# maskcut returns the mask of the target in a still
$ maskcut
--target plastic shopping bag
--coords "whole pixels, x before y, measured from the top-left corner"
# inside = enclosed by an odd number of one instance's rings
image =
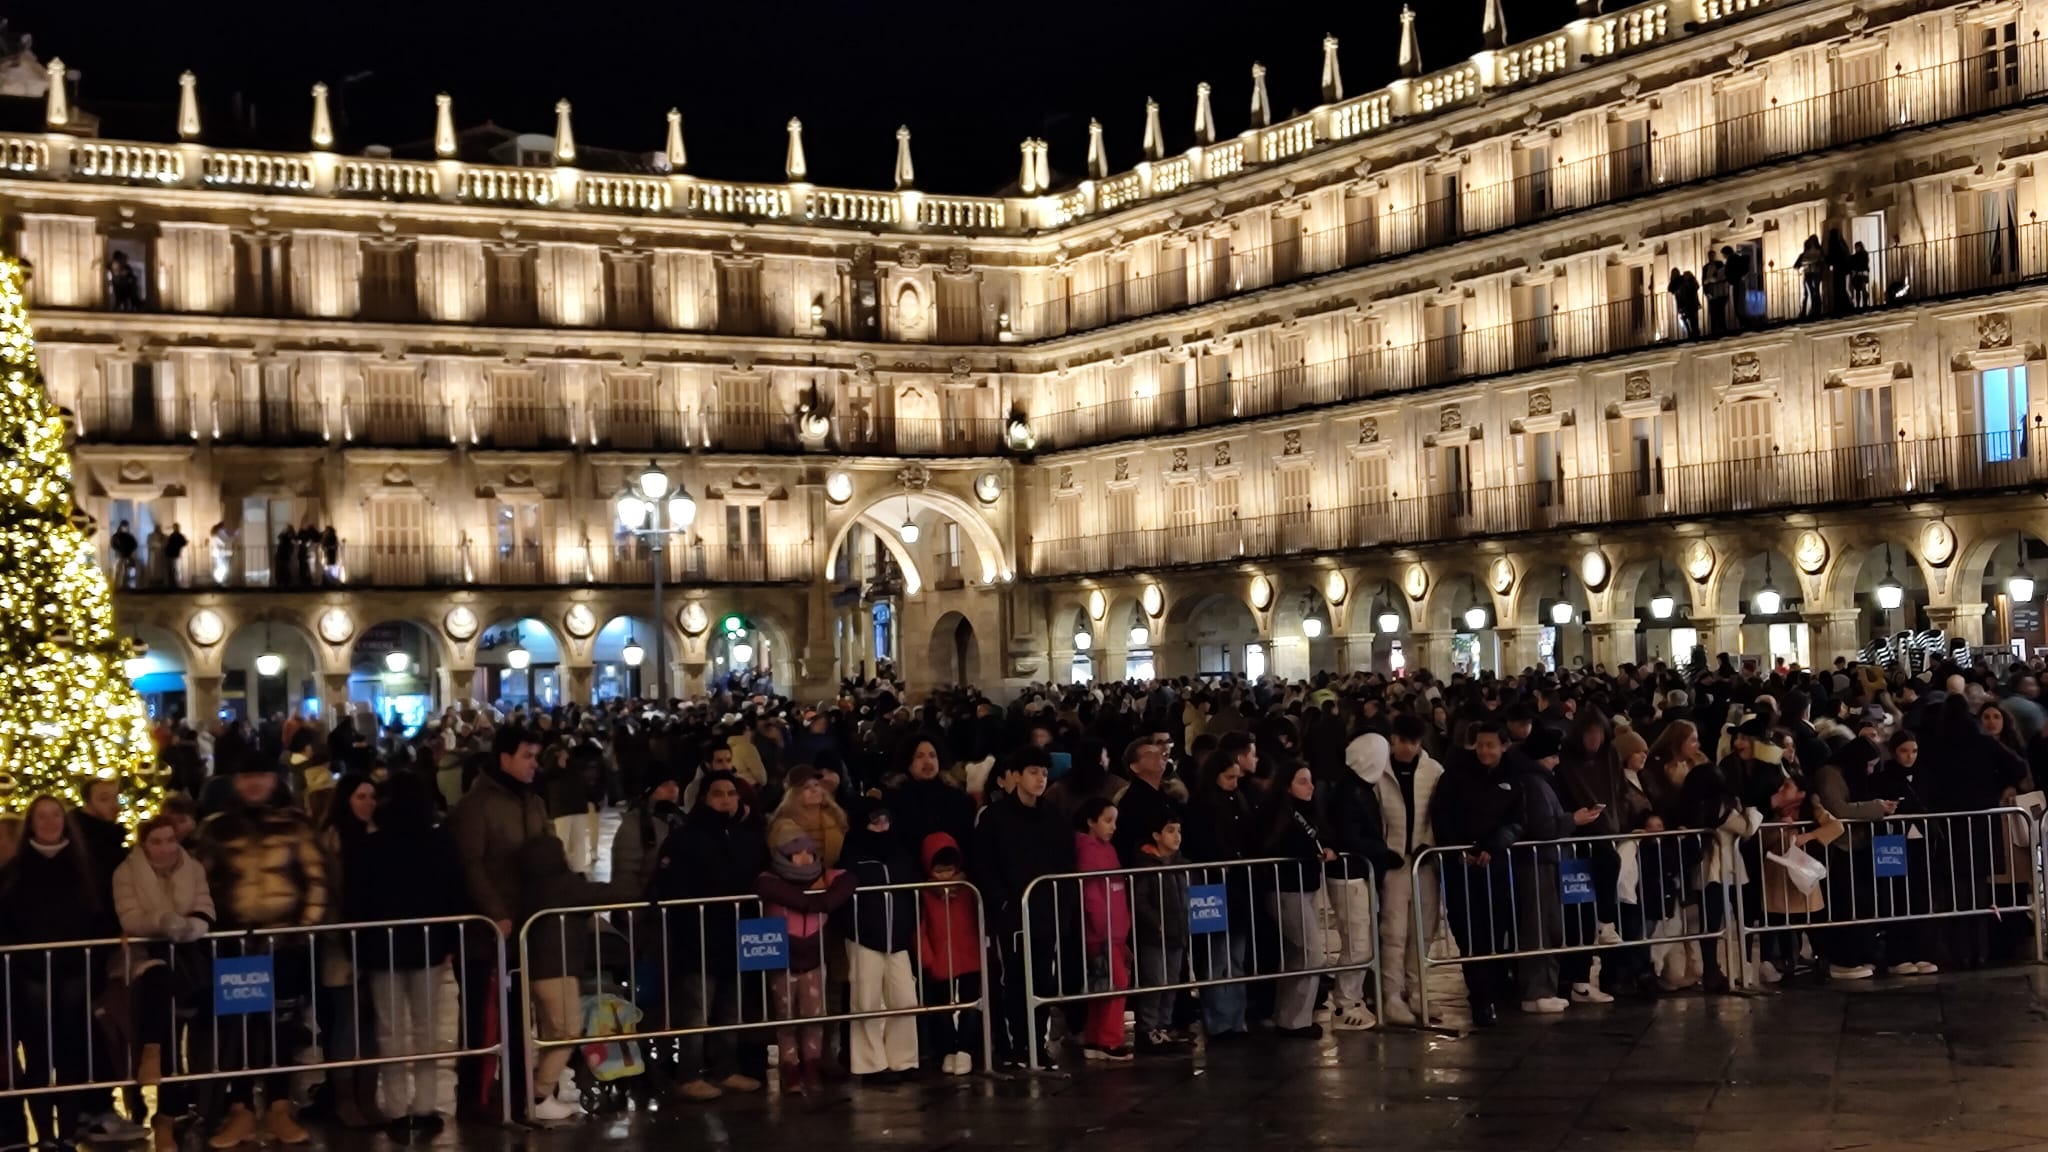
[[[1815,891],[1828,873],[1824,863],[1800,849],[1795,848],[1785,853],[1771,853],[1766,858],[1784,869],[1794,887],[1802,894],[1809,894]]]

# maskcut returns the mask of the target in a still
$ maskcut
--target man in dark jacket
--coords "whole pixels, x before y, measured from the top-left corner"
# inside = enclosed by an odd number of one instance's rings
[[[919,734],[909,737],[910,745],[906,779],[885,796],[896,835],[910,853],[920,852],[926,838],[933,833],[945,833],[964,849],[972,841],[977,809],[971,796],[940,777],[943,755],[937,735]]]
[[[1147,866],[1141,855],[1142,847],[1150,842],[1153,832],[1167,823],[1180,821],[1184,815],[1182,805],[1165,792],[1166,746],[1151,736],[1131,741],[1124,750],[1124,763],[1132,781],[1117,802],[1118,818],[1113,840],[1119,858],[1126,868]]]
[[[1560,885],[1561,860],[1568,858],[1587,871],[1589,901],[1591,862],[1583,848],[1545,846],[1531,847],[1532,843],[1564,840],[1599,817],[1600,809],[1592,806],[1568,813],[1559,798],[1561,787],[1554,777],[1562,742],[1554,730],[1539,728],[1508,763],[1507,781],[1514,792],[1513,816],[1499,833],[1502,840],[1512,842],[1516,948],[1525,953],[1557,947],[1562,940],[1563,906]],[[1516,962],[1516,976],[1523,1012],[1547,1014],[1564,1011],[1569,1002],[1557,995],[1560,967],[1557,956],[1523,956]],[[1590,942],[1592,933],[1589,927],[1582,942]],[[1590,909],[1590,903],[1573,907]]]
[[[1444,875],[1446,916],[1462,957],[1474,957],[1499,953],[1513,919],[1506,845],[1512,841],[1511,822],[1516,805],[1515,785],[1501,772],[1506,736],[1497,723],[1482,720],[1470,730],[1471,749],[1452,755],[1432,798],[1430,816],[1438,844],[1448,848],[1464,846],[1462,858],[1445,857]],[[1475,1025],[1494,1024],[1499,1006],[1511,997],[1509,971],[1506,961],[1468,960],[1462,967]]]
[[[762,822],[743,805],[741,783],[729,770],[702,776],[700,801],[662,843],[653,881],[653,896],[662,901],[750,896],[769,858]],[[669,1029],[736,1023],[741,1017],[742,998],[748,999],[747,1019],[759,1019],[763,1010],[758,988],[750,989],[738,978],[736,945],[737,905],[725,902],[710,902],[665,910],[670,977],[677,994],[673,1017],[661,1025]],[[681,1039],[679,1095],[691,1100],[713,1100],[727,1091],[758,1092],[766,1069],[766,1043],[736,1039],[732,1032],[690,1034]]]
[[[1034,987],[1047,995],[1057,988],[1055,954],[1070,950],[1077,958],[1082,950],[1078,919],[1070,926],[1055,915],[1056,906],[1070,912],[1078,908],[1078,900],[1055,901],[1050,885],[1035,889],[1028,913],[1033,935],[1031,954],[1026,956],[1023,938],[1026,890],[1037,877],[1071,872],[1074,864],[1073,832],[1043,798],[1049,783],[1049,759],[1039,750],[1018,752],[1017,787],[1010,799],[986,807],[977,826],[970,861],[972,877],[985,902],[998,1024],[998,1062],[1013,1066],[1024,1063],[1035,1047],[1040,1068],[1057,1067],[1046,1042],[1049,1016],[1042,1008],[1035,1018],[1027,1017],[1025,963],[1032,964]]]

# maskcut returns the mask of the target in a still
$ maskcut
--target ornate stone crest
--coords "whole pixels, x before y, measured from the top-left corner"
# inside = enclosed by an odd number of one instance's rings
[[[1113,480],[1120,482],[1129,481],[1129,463],[1127,457],[1116,457],[1113,463]]]
[[[1220,467],[1227,466],[1231,463],[1231,450],[1228,442],[1220,442],[1215,446],[1213,458],[1214,466]]]
[[[1993,312],[1979,317],[1977,321],[1977,330],[1980,349],[1987,349],[2009,347],[2012,343],[2011,323],[2008,314],[2001,312]]]
[[[1381,436],[1376,417],[1361,417],[1359,421],[1358,444],[1373,444],[1378,442]]]
[[[1530,390],[1528,397],[1527,416],[1534,417],[1550,415],[1553,411],[1553,400],[1550,392],[1546,387]]]
[[[1882,360],[1882,343],[1880,337],[1874,333],[1857,333],[1850,336],[1848,342],[1849,362],[1850,368],[1877,366]]]
[[[922,491],[928,487],[930,480],[930,469],[922,464],[913,464],[898,470],[896,477],[900,485],[910,491]]]
[[[1731,385],[1747,385],[1761,382],[1763,373],[1760,358],[1753,352],[1737,352],[1731,359]]]
[[[1447,405],[1440,410],[1439,421],[1439,432],[1451,432],[1461,430],[1464,426],[1461,407],[1455,405]]]
[[[1072,489],[1074,485],[1074,472],[1072,466],[1061,466],[1058,473],[1058,486],[1062,489]]]
[[[1302,433],[1298,430],[1288,430],[1283,433],[1283,444],[1282,448],[1283,456],[1298,456],[1302,454]]]
[[[1171,471],[1178,473],[1185,473],[1188,469],[1188,450],[1183,447],[1178,447],[1173,450],[1171,466]]]
[[[1624,402],[1632,402],[1650,399],[1652,386],[1648,373],[1640,371],[1632,371],[1627,374],[1624,381]]]

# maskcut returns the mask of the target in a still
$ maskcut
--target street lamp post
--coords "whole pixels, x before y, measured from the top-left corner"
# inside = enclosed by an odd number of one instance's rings
[[[628,531],[649,542],[653,571],[653,607],[655,626],[653,641],[653,691],[650,697],[658,702],[664,699],[665,657],[664,653],[663,558],[667,537],[689,533],[697,512],[697,504],[681,483],[671,486],[669,477],[652,461],[614,500],[621,523]]]

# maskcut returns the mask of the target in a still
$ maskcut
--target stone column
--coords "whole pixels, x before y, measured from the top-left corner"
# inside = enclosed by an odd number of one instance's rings
[[[1640,623],[1636,619],[1597,621],[1588,625],[1592,643],[1592,659],[1596,665],[1603,665],[1612,673],[1622,662],[1633,662],[1635,657],[1635,637]]]
[[[469,696],[474,679],[474,666],[450,665],[442,665],[437,671],[437,704],[442,709],[459,704]]]
[[[330,729],[343,710],[347,709],[351,703],[348,692],[349,672],[325,672],[321,675],[322,715]]]
[[[1802,613],[1802,618],[1809,628],[1809,654],[1812,664],[1817,667],[1828,667],[1836,656],[1854,659],[1861,646],[1861,638],[1857,633],[1863,613],[1854,608]]]
[[[1540,655],[1540,643],[1544,630],[1542,626],[1521,626],[1517,627],[1502,627],[1495,630],[1498,638],[1501,666],[1498,671],[1503,675],[1517,675],[1523,667],[1537,666]]]
[[[1409,639],[1417,650],[1409,659],[1409,670],[1426,669],[1436,678],[1448,680],[1452,665],[1452,644],[1455,633],[1447,631],[1414,631],[1409,634]]]
[[[188,723],[197,731],[202,731],[214,721],[220,709],[222,677],[218,675],[208,676],[193,676],[188,674],[186,678],[187,695],[186,714]]]
[[[1699,634],[1699,643],[1705,651],[1710,667],[1720,653],[1737,654],[1740,647],[1740,631],[1744,618],[1740,613],[1727,615],[1694,617],[1691,622]]]
[[[563,688],[563,703],[573,703],[587,706],[590,702],[593,686],[594,666],[589,664],[575,664],[562,666],[565,682]]]
[[[1987,606],[1981,602],[1941,606],[1929,605],[1925,610],[1931,626],[1946,632],[1951,642],[1960,639],[1973,646],[1983,645],[1983,616]]]
[[[1377,634],[1370,631],[1361,631],[1333,636],[1333,647],[1336,670],[1341,673],[1370,670],[1373,665],[1374,648]]]

